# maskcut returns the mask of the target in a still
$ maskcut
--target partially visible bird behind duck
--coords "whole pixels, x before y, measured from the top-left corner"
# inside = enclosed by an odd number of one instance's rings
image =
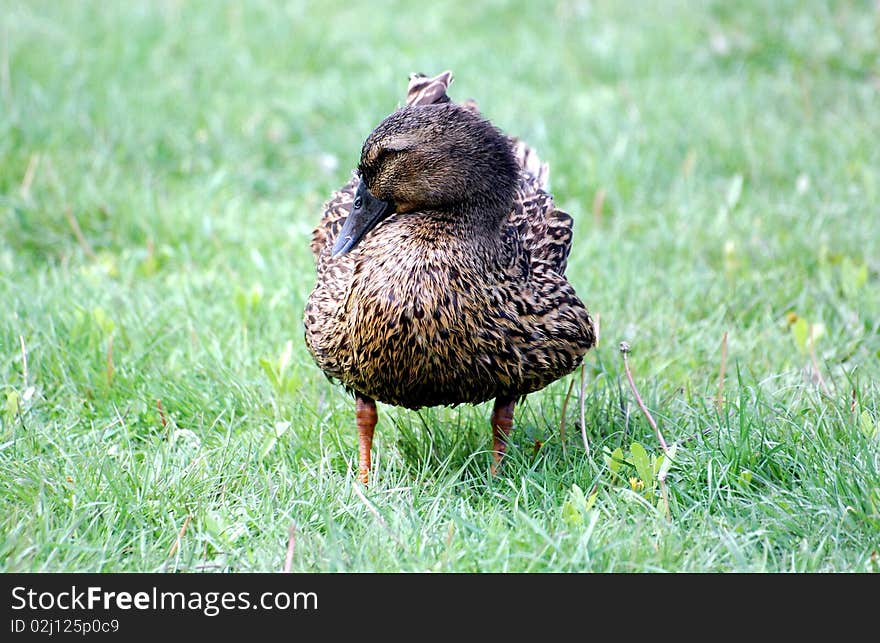
[[[459,106],[446,95],[453,74],[446,72],[433,78],[415,74],[410,80],[406,105],[385,118],[365,140],[357,169],[348,183],[332,194],[310,244],[317,261],[317,282],[304,311],[305,339],[313,358],[326,375],[341,382],[356,397],[356,421],[359,439],[359,478],[368,483],[373,432],[377,420],[376,401],[409,408],[495,401],[491,421],[493,433],[493,475],[502,460],[517,401],[575,370],[595,341],[594,322],[564,274],[572,240],[572,217],[557,208],[546,190],[549,169],[525,143],[506,136],[480,114],[472,101]]]

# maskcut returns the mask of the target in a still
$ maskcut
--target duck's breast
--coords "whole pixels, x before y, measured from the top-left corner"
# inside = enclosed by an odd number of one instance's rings
[[[425,233],[404,219],[387,221],[350,253],[327,262],[324,276],[310,297],[306,312],[307,341],[315,357],[324,370],[351,388],[381,401],[413,408],[418,407],[488,400],[518,380],[520,357],[515,343],[492,318],[494,314],[513,318],[515,310],[494,284],[499,275],[489,273],[472,248],[464,247],[453,238]]]

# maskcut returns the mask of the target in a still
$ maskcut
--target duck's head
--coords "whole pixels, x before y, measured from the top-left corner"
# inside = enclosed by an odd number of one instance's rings
[[[350,213],[333,248],[333,256],[348,252],[374,227],[393,214],[429,215],[469,234],[497,234],[499,226],[509,213],[518,175],[518,168],[508,139],[494,126],[475,112],[451,103],[405,107],[391,114],[371,133],[364,143],[358,168],[361,178]]]

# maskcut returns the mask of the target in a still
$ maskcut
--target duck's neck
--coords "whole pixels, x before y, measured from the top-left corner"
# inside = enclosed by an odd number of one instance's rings
[[[447,211],[426,211],[391,218],[386,234],[395,238],[400,253],[423,259],[413,262],[417,265],[427,258],[432,258],[425,263],[432,263],[437,260],[458,261],[464,259],[482,264],[493,265],[499,262],[504,251],[501,222],[491,224],[484,219],[480,221],[470,218],[464,218]]]

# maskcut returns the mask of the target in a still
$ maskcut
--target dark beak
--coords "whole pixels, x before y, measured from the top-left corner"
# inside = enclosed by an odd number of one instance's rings
[[[372,195],[362,179],[357,190],[352,208],[332,249],[332,256],[335,257],[352,250],[361,239],[365,235],[383,220],[395,211],[391,202],[379,199]]]

